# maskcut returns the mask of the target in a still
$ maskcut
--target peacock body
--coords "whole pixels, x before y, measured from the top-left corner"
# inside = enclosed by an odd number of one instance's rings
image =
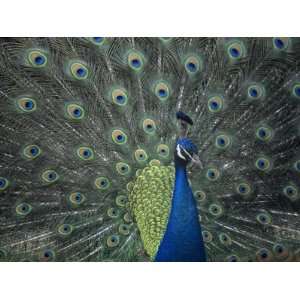
[[[208,261],[300,261],[300,222],[299,218],[300,154],[299,110],[300,106],[300,40],[296,38],[1,38],[0,43],[0,228],[0,258],[4,261],[153,261],[165,233],[171,209],[175,175],[173,153],[177,136],[175,115],[178,110],[186,111],[194,121],[190,136],[204,165],[203,169],[188,169],[189,183],[195,197]]]

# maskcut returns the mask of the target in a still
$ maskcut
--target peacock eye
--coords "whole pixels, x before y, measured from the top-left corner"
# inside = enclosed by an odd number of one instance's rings
[[[286,50],[289,46],[291,41],[290,38],[280,37],[276,37],[274,38],[273,39],[273,45],[274,49],[281,51],[282,51]]]
[[[110,247],[114,247],[118,246],[118,245],[120,241],[120,239],[118,235],[112,235],[108,237],[107,240],[107,246]]]
[[[209,207],[209,213],[214,216],[217,217],[221,216],[223,213],[223,208],[218,204],[211,204]]]
[[[108,189],[110,186],[110,180],[109,182],[108,178],[104,177],[99,177],[97,178],[96,178],[94,183],[97,189],[104,190]]]
[[[294,165],[294,169],[298,172],[300,172],[300,160],[299,160],[295,162]]]
[[[268,261],[270,260],[272,255],[270,251],[268,249],[264,248],[257,250],[256,256],[258,261]]]
[[[205,201],[206,199],[206,193],[204,191],[198,190],[200,191],[195,191],[194,194],[195,198],[199,201]]]
[[[126,204],[128,199],[127,198],[125,195],[118,195],[116,198],[116,204],[121,207],[124,207]]]
[[[289,253],[288,249],[283,245],[281,244],[275,244],[273,247],[273,251],[276,256],[280,258],[284,258],[288,257]]]
[[[157,153],[160,157],[165,158],[167,158],[169,155],[169,147],[167,145],[163,144],[159,144],[157,147]]]
[[[112,133],[112,137],[113,141],[117,144],[122,145],[127,143],[127,135],[121,130],[114,130]]]
[[[221,135],[220,135],[216,137],[215,146],[220,149],[225,149],[229,147],[231,143],[231,140],[229,136],[223,134]]]
[[[209,111],[213,113],[218,112],[222,110],[224,105],[224,101],[223,97],[219,96],[213,96],[215,97],[211,97],[208,101],[208,107]]]
[[[206,173],[206,178],[211,181],[216,181],[220,176],[220,174],[218,170],[214,168],[209,168]]]
[[[69,119],[76,120],[80,120],[84,118],[85,112],[83,108],[79,105],[75,104],[68,104],[66,107],[67,116]]]
[[[239,184],[238,184],[236,189],[238,193],[238,194],[242,195],[246,196],[244,195],[249,195],[251,192],[251,188],[249,184],[247,183],[241,183]]]
[[[104,38],[106,37],[90,37],[89,40],[94,44],[98,46],[101,45],[103,45],[106,39]]]
[[[265,89],[261,85],[257,84],[251,84],[248,88],[247,92],[248,98],[252,100],[261,99],[264,97],[265,93]]]
[[[256,168],[262,171],[268,171],[271,167],[270,161],[266,158],[265,157],[261,157],[257,159],[255,163]]]
[[[234,60],[238,59],[244,56],[245,56],[245,48],[243,43],[239,41],[233,41],[228,44],[227,51],[228,54],[231,59]]]
[[[154,86],[154,92],[157,97],[162,101],[164,101],[168,99],[170,95],[170,87],[168,83],[162,80],[157,82],[156,82]]]
[[[21,98],[17,99],[17,105],[21,112],[25,112],[27,113],[35,111],[37,106],[36,107],[36,102],[35,100],[30,98],[24,97],[25,98]]]
[[[16,213],[20,216],[25,216],[29,214],[32,210],[32,206],[30,204],[26,203],[22,203],[16,206]]]
[[[45,67],[47,64],[47,57],[45,53],[39,50],[33,50],[28,53],[28,60],[31,66],[37,68]]]
[[[66,236],[70,235],[73,231],[73,226],[69,224],[63,224],[59,225],[58,229],[58,233],[62,236]]]
[[[273,137],[273,133],[271,129],[271,128],[263,126],[264,127],[259,127],[256,131],[256,137],[260,140],[265,141],[269,141]]]
[[[135,71],[139,71],[143,68],[144,62],[144,58],[142,54],[136,51],[131,51],[128,53],[127,60],[129,67]]]
[[[286,196],[290,199],[293,200],[297,200],[298,198],[299,193],[298,192],[298,188],[294,185],[289,185],[285,187],[284,187],[283,191],[285,196]]]
[[[148,156],[145,150],[141,149],[137,149],[134,154],[135,158],[138,162],[144,162],[148,160]]]
[[[233,254],[233,255],[228,256],[226,259],[228,262],[239,262],[240,260],[239,256]]]
[[[130,229],[129,225],[125,224],[121,224],[119,227],[119,233],[123,235],[129,235],[130,231]]]
[[[57,172],[53,170],[45,170],[42,174],[42,178],[44,182],[48,183],[52,183],[57,181],[59,178],[59,176]]]
[[[107,215],[112,218],[116,218],[119,217],[120,212],[119,211],[118,209],[114,208],[109,208],[107,211]]]
[[[43,251],[42,252],[40,256],[40,260],[45,261],[53,261],[55,258],[55,253],[54,251],[50,249],[47,249]]]
[[[4,178],[5,177],[0,177],[0,191],[4,191],[9,186],[9,182],[8,179]]]
[[[113,102],[114,103],[120,106],[125,106],[127,104],[128,100],[128,95],[126,90],[122,88],[117,88],[113,90],[112,90],[111,94],[111,98]]]
[[[74,79],[80,80],[84,80],[88,78],[89,73],[88,69],[83,63],[77,62],[71,62],[70,65],[69,70],[70,68],[70,73]]]
[[[128,175],[131,171],[131,169],[129,165],[125,163],[121,162],[120,162],[116,164],[116,169],[119,174],[124,175]]]
[[[256,217],[256,219],[260,224],[265,225],[271,224],[272,220],[270,215],[267,213],[259,213]]]
[[[222,244],[227,246],[230,245],[231,245],[232,241],[229,235],[228,235],[224,233],[220,233],[219,235],[219,239]]]
[[[156,125],[154,120],[150,119],[145,119],[143,122],[143,130],[148,134],[153,135],[155,133],[156,129]]]
[[[202,234],[204,242],[208,243],[211,242],[213,238],[211,233],[210,232],[205,230],[206,231],[202,231]]]
[[[86,197],[80,192],[74,192],[70,194],[68,199],[71,203],[72,204],[76,206],[77,206],[83,203],[86,199]]]
[[[94,158],[94,154],[93,150],[89,147],[79,147],[77,150],[77,154],[80,159],[85,160],[92,160]]]
[[[191,55],[193,56],[189,56],[186,58],[184,63],[185,69],[189,75],[193,75],[195,74],[202,69],[202,63],[199,57],[195,56]]]
[[[293,85],[292,89],[292,93],[294,97],[299,98],[300,98],[300,83],[297,83]]]
[[[23,151],[24,156],[28,159],[34,159],[38,157],[41,153],[41,149],[36,145],[29,145],[25,147]]]

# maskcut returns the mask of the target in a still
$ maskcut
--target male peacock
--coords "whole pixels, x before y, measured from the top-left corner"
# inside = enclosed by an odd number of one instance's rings
[[[173,155],[177,134],[175,113],[180,110],[186,113],[194,120],[189,136],[199,150],[198,154],[204,169],[191,167],[188,176],[197,204],[208,261],[300,261],[300,221],[299,217],[300,155],[299,109],[300,105],[300,40],[296,38],[98,38],[1,38],[0,46],[0,259],[6,261],[154,261],[168,224],[175,174]]]

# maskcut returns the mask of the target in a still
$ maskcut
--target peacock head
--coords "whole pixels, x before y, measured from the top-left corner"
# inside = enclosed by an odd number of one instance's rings
[[[181,111],[178,111],[176,114],[177,121],[177,125],[180,137],[186,137],[188,133],[189,129],[190,128],[188,127],[193,125],[193,121],[192,120],[188,115]]]

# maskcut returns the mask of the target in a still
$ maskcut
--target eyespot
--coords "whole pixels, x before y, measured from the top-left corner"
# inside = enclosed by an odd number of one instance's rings
[[[256,168],[262,171],[266,171],[270,170],[271,166],[270,162],[267,158],[263,157],[261,157],[257,159],[255,163]]]
[[[165,101],[169,98],[170,94],[170,88],[168,84],[164,81],[159,81],[158,83],[157,81],[154,87],[154,90],[155,94],[161,101]]]
[[[220,149],[224,149],[228,148],[231,144],[231,140],[229,136],[222,134],[223,135],[219,135],[216,137],[215,146]]]
[[[195,199],[201,202],[205,201],[206,199],[206,193],[203,191],[199,190],[194,192]]]
[[[218,236],[221,243],[222,244],[226,246],[228,246],[232,244],[232,240],[229,235],[228,235],[225,233],[220,233],[219,236]]]
[[[127,57],[127,59],[129,67],[135,71],[139,71],[143,68],[144,62],[144,58],[142,54],[136,51],[130,51]]]
[[[267,225],[271,224],[272,221],[271,216],[267,213],[259,213],[256,217],[256,219],[259,223],[263,225]]]
[[[95,179],[95,185],[97,189],[104,190],[108,189],[110,186],[110,180],[109,182],[108,178],[104,177],[99,177]]]
[[[74,192],[69,195],[69,200],[73,205],[77,206],[83,203],[86,199],[86,197],[80,192]]]
[[[119,213],[120,214],[118,209],[114,208],[109,208],[107,211],[107,215],[112,218],[116,218],[119,217]]]
[[[262,262],[265,261],[270,261],[272,257],[272,256],[271,252],[267,249],[265,248],[261,248],[263,249],[259,249],[256,254],[257,260]]]
[[[22,203],[16,206],[16,213],[20,216],[25,216],[29,214],[32,210],[32,206],[30,204],[23,202],[25,203]]]
[[[160,157],[165,158],[167,158],[169,155],[169,147],[167,145],[163,144],[159,144],[157,147],[157,153]]]
[[[232,60],[235,60],[240,58],[244,56],[245,54],[245,48],[243,43],[239,41],[235,41],[233,42],[232,42],[228,45],[227,52],[229,56]]]
[[[114,103],[120,106],[125,106],[127,104],[128,100],[128,95],[126,90],[122,88],[117,88],[113,90],[112,89],[111,96],[113,103]]]
[[[258,99],[262,99],[264,97],[265,93],[265,88],[264,90],[263,86],[257,84],[253,84],[249,86],[247,92],[248,98],[254,100]]]
[[[78,80],[84,80],[88,78],[89,72],[87,67],[81,63],[77,62],[74,62],[70,64],[70,70],[72,77]]]
[[[219,96],[213,96],[215,97],[211,97],[208,101],[208,107],[209,111],[213,113],[218,112],[220,112],[223,108],[224,104],[224,100],[223,97]]]
[[[69,224],[63,224],[59,225],[58,229],[58,233],[62,236],[67,236],[71,234],[73,230],[73,226]]]
[[[66,108],[67,116],[69,118],[73,120],[79,120],[83,119],[85,114],[85,110],[79,105],[75,104],[68,104]]]
[[[220,205],[216,204],[211,204],[209,207],[209,213],[214,216],[217,217],[221,216],[223,213],[223,209]]]
[[[292,89],[292,93],[294,97],[299,98],[300,98],[300,83],[297,83],[293,85]]]
[[[54,261],[55,259],[55,253],[54,251],[50,249],[45,249],[47,250],[42,251],[40,255],[40,260],[43,261],[47,262],[50,261]]]
[[[90,37],[89,39],[93,44],[98,46],[103,45],[106,39],[105,37]]]
[[[203,241],[207,243],[211,242],[213,238],[211,233],[210,232],[205,230],[206,231],[202,231]]]
[[[31,66],[34,67],[38,68],[45,67],[47,64],[47,58],[46,54],[41,51],[37,50],[33,50],[28,53],[28,59]]]
[[[122,162],[118,162],[116,165],[116,169],[118,173],[122,175],[126,175],[130,174],[131,170],[130,166],[127,164]]]
[[[272,139],[273,135],[273,130],[272,132],[271,128],[264,126],[260,127],[256,130],[256,137],[261,140],[264,141],[270,141]]]
[[[291,200],[297,200],[299,195],[298,190],[298,188],[296,186],[292,185],[286,185],[288,186],[284,187],[283,191],[285,196],[286,196]]]
[[[34,159],[38,157],[41,153],[41,149],[36,145],[29,145],[25,147],[23,151],[24,156],[28,159]]]
[[[42,174],[42,180],[47,183],[51,183],[56,182],[59,178],[59,176],[57,172],[53,170],[45,170]]]
[[[156,126],[155,122],[151,119],[145,119],[143,122],[143,130],[148,134],[152,135],[154,134],[156,130]]]
[[[114,247],[118,246],[120,240],[118,235],[112,235],[108,237],[107,240],[107,246],[110,247]]]
[[[251,192],[251,188],[249,184],[244,182],[239,184],[238,184],[236,188],[237,193],[244,196],[249,195]]]
[[[129,235],[130,231],[130,229],[129,225],[125,224],[121,224],[119,227],[119,233],[123,235]]]
[[[233,255],[228,256],[226,259],[228,262],[239,262],[240,260],[239,256],[233,254]]]
[[[126,206],[128,199],[125,195],[118,195],[116,198],[116,204],[121,207],[122,207]]]
[[[209,168],[206,173],[206,178],[211,181],[215,181],[220,177],[220,173],[217,169],[213,168]]]
[[[193,75],[195,74],[202,69],[202,64],[201,59],[195,56],[190,56],[186,58],[184,63],[185,69],[189,75]]]
[[[94,157],[94,153],[92,149],[88,147],[79,147],[77,150],[77,154],[80,159],[85,160],[92,160]]]
[[[37,102],[33,99],[25,97],[22,98],[18,99],[17,100],[17,105],[20,110],[27,113],[35,111],[37,106],[36,103]]]
[[[131,215],[128,213],[126,213],[123,218],[125,222],[130,223],[133,221]]]
[[[276,257],[280,258],[284,258],[288,257],[289,253],[288,249],[283,245],[281,244],[275,244],[273,247],[273,251]]]
[[[127,142],[127,135],[121,130],[114,130],[112,133],[112,138],[115,143],[120,145],[128,143]]]
[[[139,162],[144,162],[148,160],[148,156],[146,152],[144,151],[146,150],[141,149],[137,149],[134,154],[135,155],[135,159]]]
[[[286,37],[277,37],[273,38],[273,45],[274,49],[282,51],[285,50],[289,47],[290,43],[290,38]]]
[[[294,169],[298,172],[300,172],[300,160],[299,160],[295,162],[294,165]]]
[[[7,257],[7,251],[3,249],[0,249],[0,261],[5,261]]]
[[[9,183],[8,179],[4,178],[5,177],[0,177],[0,191],[3,191],[8,188],[9,184]]]

